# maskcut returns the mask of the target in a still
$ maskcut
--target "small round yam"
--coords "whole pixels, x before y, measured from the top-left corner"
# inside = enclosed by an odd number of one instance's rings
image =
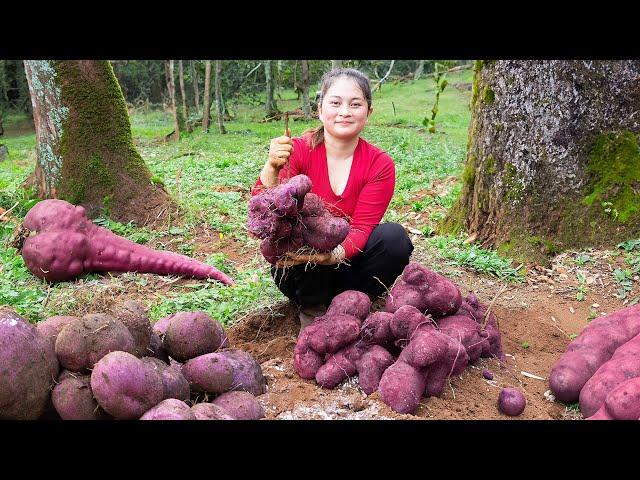
[[[235,418],[229,415],[224,409],[219,406],[212,403],[203,402],[190,407],[195,416],[197,420],[234,420]]]
[[[209,353],[214,352],[227,343],[227,336],[221,324],[203,311],[179,312],[175,314],[169,323],[163,341],[163,346],[170,356],[181,362]]]
[[[91,374],[91,388],[98,403],[106,412],[119,419],[137,419],[148,410],[162,401],[164,396],[164,388],[161,374],[148,363],[144,362],[128,352],[116,351],[106,355],[96,363]]]
[[[231,389],[245,391],[250,393],[256,397],[266,392],[266,381],[260,366],[254,358],[248,353],[244,351],[236,349],[228,349],[219,354],[228,361],[232,368],[233,381]]]
[[[122,323],[111,316],[103,314],[89,314],[71,322],[61,330],[56,340],[55,351],[62,366],[70,371],[79,372],[92,368],[96,362],[110,352],[116,351],[135,352],[135,343],[133,337],[127,328]]]
[[[135,356],[142,357],[148,355],[148,350],[150,343],[150,337],[152,329],[149,318],[143,306],[139,302],[128,300],[112,309],[110,314],[125,325],[133,337],[135,344]]]
[[[170,398],[163,401],[146,412],[140,417],[140,420],[196,420],[196,417],[189,406],[184,402],[178,399]]]
[[[164,392],[164,399],[172,398],[182,400],[188,400],[190,397],[190,388],[189,383],[183,375],[179,367],[172,367],[157,358],[151,357],[144,357],[140,360],[150,365],[160,373],[162,377]]]
[[[220,407],[236,420],[259,420],[265,416],[263,407],[253,395],[244,391],[231,391],[222,394],[213,400],[213,404]]]
[[[494,376],[493,375],[489,370],[485,368],[482,372],[483,377],[488,380],[493,380]]]
[[[58,335],[65,326],[78,318],[74,316],[53,316],[37,324],[36,327],[42,336],[50,340],[54,349],[55,347],[55,343]]]
[[[513,388],[503,388],[499,394],[498,403],[499,410],[509,416],[518,416],[524,411],[526,404],[526,398],[520,390]]]
[[[182,373],[189,383],[192,390],[196,392],[206,392],[216,394],[222,393],[231,389],[234,384],[234,375],[233,366],[227,358],[220,353],[210,353],[188,360],[182,367]]]
[[[99,420],[106,417],[93,396],[90,384],[90,376],[70,372],[66,370],[61,375],[58,383],[53,390],[52,395],[52,404],[62,420]]]
[[[39,418],[44,412],[49,403],[51,390],[59,371],[59,364],[54,351],[49,340],[40,335],[37,329],[16,313],[7,309],[0,309],[0,419],[25,420],[33,420]]]

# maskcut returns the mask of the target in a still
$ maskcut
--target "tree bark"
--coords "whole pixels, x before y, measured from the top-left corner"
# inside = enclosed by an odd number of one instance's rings
[[[640,152],[638,141],[640,126],[640,61],[477,61],[476,65],[471,107],[472,113],[462,195],[445,220],[443,230],[454,231],[465,228],[469,234],[488,245],[499,245],[504,252],[516,256],[539,260],[547,254],[570,248],[609,247],[620,241],[640,236]]]
[[[174,140],[179,140],[182,127],[179,113],[176,102],[176,95],[174,73],[174,60],[165,60],[165,69],[167,81],[167,87],[169,95],[170,110],[171,110],[174,120],[174,131],[167,137],[171,137]]]
[[[211,61],[206,59],[205,64],[205,77],[204,94],[203,117],[202,121],[203,129],[203,133],[208,133],[209,129],[210,111],[211,103],[210,94],[211,88],[210,84],[211,70]]]
[[[189,114],[188,105],[186,99],[186,95],[184,79],[183,61],[179,59],[179,79],[180,89],[182,101],[182,109],[185,120],[189,118]]]
[[[303,105],[304,119],[311,119],[311,108],[309,96],[309,60],[301,60],[302,68],[302,89]]]
[[[190,61],[190,65],[193,83],[195,105],[197,114],[200,115],[201,110],[200,109],[199,87],[198,82],[197,71],[194,64],[195,61]]]
[[[130,122],[122,92],[108,61],[58,61],[38,60],[24,62],[33,109],[37,143],[37,162],[33,179],[41,198],[59,198],[85,207],[89,216],[94,217],[106,210],[113,219],[124,222],[134,220],[138,225],[156,223],[161,213],[174,205],[166,190],[151,182],[152,174],[133,145]]]
[[[266,60],[265,63],[266,91],[266,117],[270,117],[278,113],[278,111],[274,97],[274,85],[272,71],[272,60]]]
[[[331,60],[331,67],[332,71],[334,69],[342,68],[342,60]]]
[[[215,60],[215,77],[214,81],[215,85],[215,94],[217,111],[218,123],[219,130],[221,134],[226,134],[226,130],[224,126],[224,113],[225,111],[221,89],[221,79],[222,69],[221,64],[222,64],[221,60]]]
[[[419,60],[418,66],[417,67],[414,73],[414,80],[419,80],[422,75],[424,70],[425,60]]]

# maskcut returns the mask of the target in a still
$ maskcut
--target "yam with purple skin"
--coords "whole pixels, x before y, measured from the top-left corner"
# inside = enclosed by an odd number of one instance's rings
[[[166,331],[172,318],[174,318],[175,314],[170,315],[162,318],[155,322],[152,326],[152,330],[161,338],[166,334]]]
[[[184,401],[190,399],[190,388],[189,383],[182,373],[180,367],[172,367],[157,358],[151,357],[144,357],[140,360],[150,365],[159,372],[162,378],[163,386],[163,400],[172,398]]]
[[[212,404],[221,407],[228,415],[237,420],[258,420],[264,418],[265,414],[263,407],[251,393],[244,391],[230,391],[220,395],[213,400]]]
[[[482,356],[485,357],[490,356],[490,345],[488,339],[489,334],[485,331],[481,330],[480,325],[467,315],[458,315],[457,314],[438,319],[438,327],[440,331],[460,341],[465,348],[469,357],[469,362],[473,362]]]
[[[350,226],[346,219],[334,216],[327,212],[324,215],[315,217],[303,217],[302,221],[303,227],[302,231],[303,233],[304,244],[320,252],[329,252],[342,243],[348,235]]]
[[[309,346],[315,351],[320,354],[329,354],[334,353],[356,340],[360,333],[361,322],[358,318],[351,315],[339,314],[330,315],[326,314],[324,316],[316,318],[313,323],[305,328],[308,333],[308,338]]]
[[[396,283],[389,293],[384,310],[392,313],[402,306],[407,305],[412,305],[425,314],[431,314],[438,317],[453,314],[458,310],[462,302],[462,297],[460,291],[456,285],[444,276],[432,271],[418,263],[412,262],[406,266],[398,283]]]
[[[359,384],[365,394],[369,395],[377,390],[382,376],[386,370],[393,364],[395,360],[391,354],[383,347],[378,345],[373,345],[368,348],[356,362],[356,367],[358,374]]]
[[[255,396],[259,396],[266,392],[266,380],[260,366],[254,358],[248,353],[244,351],[236,349],[228,349],[219,353],[230,364],[232,371],[232,387],[228,390],[244,391],[248,392]]]
[[[58,375],[60,367],[54,351],[49,340],[41,335],[36,328],[15,312],[8,309],[0,309],[0,377],[0,419],[17,420],[35,420],[41,416],[49,404],[52,388]]]
[[[304,217],[308,217],[315,216],[313,217],[321,216],[325,213],[326,209],[322,200],[319,196],[311,192],[304,196],[304,204],[299,213]]]
[[[400,348],[404,348],[409,343],[412,333],[420,326],[428,326],[435,328],[430,318],[424,315],[415,307],[411,305],[404,305],[396,310],[393,314],[389,322],[389,327],[391,334],[395,340],[394,345]]]
[[[182,362],[205,354],[214,352],[227,344],[227,336],[221,324],[203,311],[178,312],[171,319],[167,327],[163,340],[163,347],[172,358]]]
[[[162,377],[159,372],[150,365],[128,352],[117,351],[109,353],[97,362],[92,370],[90,383],[94,397],[100,406],[108,413],[118,419],[136,419],[163,400],[164,392]]]
[[[318,369],[315,375],[315,379],[318,385],[322,387],[331,389],[336,387],[346,379],[356,374],[357,370],[356,362],[363,353],[365,346],[359,348],[355,343],[345,348],[340,350],[334,354],[328,355],[326,361]]]
[[[196,420],[196,416],[189,406],[183,401],[173,398],[164,400],[144,413],[140,418],[140,420]]]
[[[495,315],[490,311],[484,329],[480,331],[488,333],[487,340],[489,343],[489,350],[488,354],[482,353],[481,356],[494,357],[498,358],[502,362],[506,361],[506,357],[502,349],[501,336]],[[487,305],[480,303],[474,294],[469,294],[463,301],[456,315],[464,314],[475,320],[478,324],[482,325],[488,309]]]
[[[27,237],[21,249],[21,253],[28,269],[36,276],[51,282],[68,281],[89,272],[127,272],[150,273],[165,275],[180,275],[202,279],[211,278],[229,286],[234,283],[230,277],[211,266],[182,255],[164,251],[157,251],[135,243],[91,222],[86,216],[85,208],[79,206],[75,206],[63,200],[49,199],[37,203],[26,215],[23,222],[23,227],[37,234]]]
[[[382,375],[378,388],[382,400],[394,410],[400,413],[410,413],[415,411],[423,394],[430,396],[440,396],[450,375],[459,375],[467,365],[468,357],[466,351],[460,342],[436,330],[432,326],[424,325],[417,328],[411,336],[411,340],[401,353],[395,363],[386,369]]]
[[[127,328],[119,321],[109,315],[101,314],[88,314],[71,322],[62,329],[57,338],[55,346],[55,351],[62,366],[67,369],[74,372],[81,372],[91,368],[103,357],[110,352],[117,351],[123,351],[134,354],[136,350],[133,337]]]
[[[385,348],[391,347],[395,339],[391,331],[390,324],[393,314],[386,312],[377,311],[366,318],[361,327],[360,340],[364,343],[370,345],[379,345]]]
[[[264,258],[274,266],[287,252],[296,252],[303,247],[303,242],[294,238],[296,237],[291,237],[277,241],[273,241],[268,238],[261,241],[260,248],[261,252]]]
[[[294,357],[293,359],[294,369],[299,376],[304,379],[311,379],[315,378],[318,371],[324,363],[324,355],[320,354],[311,348],[309,343],[309,339],[311,332],[306,327],[299,335],[294,350]]]
[[[235,418],[231,416],[223,409],[217,405],[211,403],[205,402],[201,402],[196,404],[191,407],[192,412],[193,412],[197,420],[234,420]]]
[[[268,189],[258,195],[254,196],[249,200],[248,209],[248,221],[247,226],[249,231],[259,239],[264,239],[268,237],[272,231],[273,225],[277,218],[274,213],[273,198],[273,189]]]
[[[640,420],[640,377],[636,377],[625,381],[617,386],[609,392],[603,404],[598,411],[586,419],[588,420]]]
[[[484,378],[488,380],[493,380],[494,376],[488,369],[483,369],[482,373],[483,377]]]
[[[371,305],[371,301],[369,297],[366,293],[355,290],[347,290],[333,297],[325,315],[340,314],[352,315],[363,321],[367,318]]]
[[[640,333],[640,303],[596,319],[586,326],[578,336],[569,345],[566,351],[553,366],[549,378],[549,385],[557,400],[567,403],[579,401],[580,391],[601,365],[610,359],[619,347]]]
[[[144,308],[139,302],[128,300],[121,304],[111,309],[110,314],[115,318],[124,324],[131,334],[134,340],[135,348],[134,354],[139,357],[147,356],[149,347],[152,328],[149,318]]]
[[[595,414],[601,407],[604,403],[609,393],[619,385],[632,378],[640,377],[640,334],[633,338],[619,347],[614,353],[610,360],[601,365],[591,378],[587,381],[581,390],[579,398],[581,412],[584,417],[589,417]]]
[[[50,340],[53,349],[55,349],[55,343],[58,335],[65,326],[78,318],[74,316],[53,316],[37,324],[36,328],[42,336]]]
[[[189,383],[192,391],[197,392],[206,392],[215,394],[219,394],[231,390],[234,385],[234,376],[233,367],[228,358],[220,353],[210,353],[188,360],[182,367],[181,372]]]
[[[498,399],[498,407],[501,412],[511,416],[518,416],[523,412],[526,406],[526,399],[524,395],[520,390],[513,388],[503,388],[500,392]]]
[[[93,395],[90,384],[90,375],[84,375],[71,372],[65,369],[60,376],[57,384],[52,392],[52,402],[55,409],[62,420],[100,420],[108,418],[104,411],[100,408]]]

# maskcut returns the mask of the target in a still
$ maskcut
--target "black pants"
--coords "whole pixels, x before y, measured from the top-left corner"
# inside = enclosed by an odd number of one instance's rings
[[[346,290],[356,290],[364,292],[373,297],[378,296],[391,286],[409,262],[409,258],[414,248],[403,227],[395,223],[385,223],[377,226],[372,232],[362,252],[358,254],[346,263],[338,265],[298,265],[284,269],[272,267],[271,273],[279,289],[292,301],[300,306],[305,307],[321,304],[328,306],[334,296]]]

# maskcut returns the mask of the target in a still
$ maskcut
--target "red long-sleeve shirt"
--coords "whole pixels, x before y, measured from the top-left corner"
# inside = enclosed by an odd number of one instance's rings
[[[347,219],[350,224],[350,232],[342,244],[345,250],[345,258],[349,259],[362,251],[372,231],[381,221],[393,195],[395,186],[395,166],[391,157],[383,151],[360,138],[354,152],[351,168],[346,186],[341,195],[336,195],[332,189],[329,178],[326,153],[324,142],[311,151],[308,142],[310,138],[309,134],[302,137],[292,139],[294,149],[289,159],[291,177],[300,174],[306,174],[312,181],[312,192],[318,195],[332,214]],[[264,187],[259,177],[251,194],[256,196]],[[288,173],[287,165],[279,171],[280,181],[286,180]]]

